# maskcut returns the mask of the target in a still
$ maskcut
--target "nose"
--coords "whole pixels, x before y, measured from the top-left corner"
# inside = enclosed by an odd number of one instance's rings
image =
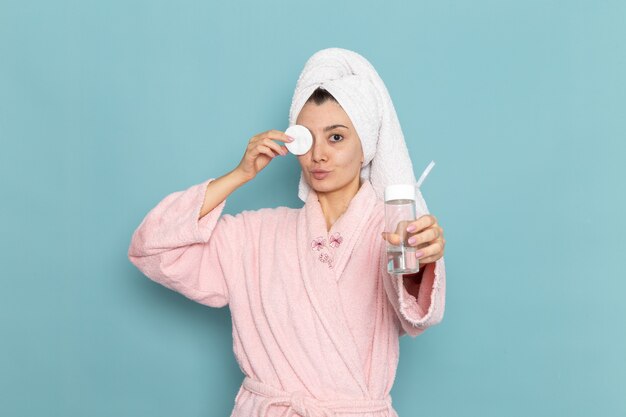
[[[314,136],[312,145],[311,150],[312,154],[311,155],[313,161],[317,163],[323,161],[327,161],[327,149],[325,144],[323,140],[319,140]]]

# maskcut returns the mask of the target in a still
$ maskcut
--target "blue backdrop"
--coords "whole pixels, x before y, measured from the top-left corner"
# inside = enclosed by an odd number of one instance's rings
[[[626,416],[626,318],[624,257],[626,153],[626,3],[619,1],[422,1],[395,3],[352,1],[281,2],[131,1],[0,1],[0,153],[2,290],[0,294],[0,416],[197,416],[228,416],[243,376],[233,356],[229,310],[204,307],[147,279],[126,258],[131,235],[147,212],[167,194],[228,172],[238,164],[250,137],[268,129],[286,130],[289,106],[296,80],[307,58],[319,49],[335,46],[355,50],[372,62],[389,88],[418,176],[431,159],[437,163],[422,188],[430,210],[439,220],[446,235],[447,295],[445,321],[416,338],[402,337],[400,363],[392,396],[399,416]],[[299,166],[293,156],[279,159],[229,198],[226,213],[282,205],[298,207],[297,188]]]

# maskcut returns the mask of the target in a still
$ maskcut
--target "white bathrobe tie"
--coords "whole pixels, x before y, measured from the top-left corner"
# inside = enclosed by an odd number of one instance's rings
[[[262,403],[259,409],[258,417],[266,417],[268,409],[273,405],[281,405],[289,407],[289,412],[286,416],[290,417],[296,414],[303,417],[336,417],[335,412],[368,413],[379,411],[391,410],[391,396],[381,400],[361,399],[350,399],[318,400],[300,391],[290,393],[283,391],[252,378],[246,377],[243,382],[244,388],[251,392],[262,396],[267,397]]]

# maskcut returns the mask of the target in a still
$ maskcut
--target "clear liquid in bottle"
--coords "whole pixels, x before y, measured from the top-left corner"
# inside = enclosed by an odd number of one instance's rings
[[[419,260],[415,257],[416,247],[409,245],[408,241],[411,235],[406,231],[407,227],[416,219],[415,198],[415,190],[412,184],[387,185],[385,192],[385,228],[387,244],[387,271],[391,274],[409,274],[419,272]]]
[[[416,247],[397,246],[393,245],[394,246],[388,246],[387,251],[387,271],[392,274],[403,274],[414,273],[419,270],[419,260],[415,257]]]

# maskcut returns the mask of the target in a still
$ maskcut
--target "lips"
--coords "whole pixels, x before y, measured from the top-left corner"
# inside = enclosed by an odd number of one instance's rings
[[[322,170],[315,170],[311,171],[311,173],[314,178],[318,180],[324,179],[326,177],[330,174],[330,171]]]

